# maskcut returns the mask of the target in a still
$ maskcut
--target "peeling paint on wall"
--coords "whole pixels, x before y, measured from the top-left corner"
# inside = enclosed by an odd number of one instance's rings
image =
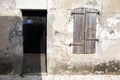
[[[47,16],[47,66],[48,74],[119,74],[119,65],[120,57],[119,55],[120,51],[119,46],[120,48],[120,4],[119,6],[120,1],[118,0],[113,1],[111,0],[60,0],[47,0],[46,4],[47,8],[46,8],[48,13]],[[16,9],[16,5],[14,1],[14,0],[8,2],[6,6],[7,1],[5,0],[6,1],[1,0],[0,2],[0,6],[2,11],[0,13],[0,25],[1,23],[0,30],[1,34],[0,35],[0,45],[0,56],[2,57],[7,55],[7,56],[11,57],[11,62],[15,64],[11,64],[18,67],[14,67],[13,74],[15,71],[19,72],[21,68],[22,62],[21,63],[22,59],[23,50],[22,30],[22,20],[21,16],[22,16],[19,8]],[[68,45],[73,42],[73,30],[74,26],[73,15],[71,15],[73,9],[78,8],[82,8],[93,8],[98,10],[100,14],[98,15],[97,16],[97,24],[96,29],[97,34],[96,35],[97,39],[100,41],[96,43],[96,52],[93,54],[74,54],[72,53],[72,49],[73,48]],[[32,5],[35,7],[37,6]],[[30,1],[29,4],[31,4]],[[15,4],[10,4],[13,3]],[[18,64],[16,63],[19,62]]]

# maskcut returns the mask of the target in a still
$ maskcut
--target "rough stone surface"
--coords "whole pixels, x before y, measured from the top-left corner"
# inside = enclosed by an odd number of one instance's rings
[[[47,54],[48,68],[48,73],[51,74],[119,74],[119,67],[115,67],[119,65],[120,58],[119,54],[120,50],[119,48],[120,42],[119,43],[120,37],[119,27],[120,19],[120,9],[119,0],[112,1],[104,0],[59,0],[50,0],[52,1],[48,1],[48,7],[49,7],[50,4],[50,8],[48,8],[48,37],[47,42],[48,40],[48,50]],[[97,33],[96,36],[98,40],[99,38],[99,42],[96,43],[96,52],[93,54],[73,54],[72,51],[72,47],[69,46],[70,42],[71,44],[73,40],[73,17],[71,14],[72,10],[76,8],[82,8],[80,7],[89,8],[93,8],[98,10],[99,11],[99,15],[97,17],[97,27],[96,25],[97,30],[96,31]]]
[[[113,75],[46,75],[48,76],[44,75],[43,76],[37,75],[27,75],[23,77],[17,76],[0,76],[0,80],[119,80],[120,78],[120,77],[118,74],[117,76]]]
[[[120,51],[119,46],[120,48],[120,0],[113,0],[115,1],[109,0],[47,0],[46,4],[48,13],[47,16],[47,68],[48,74],[93,74],[119,74],[120,72],[120,54],[119,56]],[[22,65],[23,50],[22,30],[22,21],[20,9],[16,10],[15,4],[16,5],[14,0],[1,0],[0,3],[0,10],[1,8],[0,17],[0,57],[4,58],[4,59],[0,61],[1,67],[5,58],[5,60],[8,59],[10,64],[12,63],[12,73],[16,74],[20,72]],[[73,42],[73,17],[70,13],[76,8],[82,8],[80,7],[89,8],[93,8],[98,10],[99,11],[99,15],[97,17],[97,23],[96,30],[97,34],[96,35],[97,39],[100,41],[96,43],[96,52],[93,54],[73,54],[72,51],[72,47],[68,46]],[[38,6],[37,9],[39,9]]]
[[[14,1],[16,0],[0,0],[0,8],[3,9],[15,9],[16,2]]]
[[[5,58],[6,63],[8,60],[8,65],[10,61],[13,66],[12,67],[12,69],[13,73],[17,73],[21,71],[19,71],[20,67],[22,67],[22,53],[23,55],[22,46],[23,41],[22,38],[22,32],[21,25],[22,27],[21,21],[22,23],[21,17],[17,14],[14,12],[19,12],[19,10],[11,10],[5,11],[7,10],[0,10],[3,12],[0,12],[3,15],[1,16],[0,17],[0,33],[1,31],[0,38],[1,36],[0,41],[0,57],[3,58],[4,58],[4,59],[0,61],[2,67],[2,62],[3,64]],[[7,13],[9,14],[6,14]]]

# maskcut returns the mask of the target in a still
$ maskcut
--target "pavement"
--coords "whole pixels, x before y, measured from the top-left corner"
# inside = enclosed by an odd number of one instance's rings
[[[25,75],[24,77],[18,76],[6,75],[8,76],[3,75],[0,75],[0,80],[120,80],[120,75],[42,75],[44,76],[36,75]]]

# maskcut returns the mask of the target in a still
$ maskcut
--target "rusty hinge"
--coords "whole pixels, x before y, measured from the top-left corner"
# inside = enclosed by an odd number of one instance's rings
[[[83,44],[79,43],[70,43],[70,47],[73,46],[83,46]]]
[[[72,12],[71,15],[78,14],[84,15],[86,13],[82,12]],[[94,13],[100,15],[100,12],[98,11],[94,12],[85,12],[88,13]]]
[[[94,12],[85,12],[88,13],[95,13],[99,15],[101,13],[98,11]]]
[[[74,15],[75,14],[79,14],[84,15],[86,13],[78,12],[73,12],[70,14]]]
[[[89,41],[95,41],[99,42],[99,39],[86,39]]]

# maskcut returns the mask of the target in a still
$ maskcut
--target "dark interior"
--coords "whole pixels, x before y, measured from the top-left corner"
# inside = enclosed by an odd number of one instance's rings
[[[23,46],[24,44],[24,53],[46,53],[46,49],[45,51],[46,47],[46,11],[29,11],[31,10],[23,11],[25,10],[22,11],[23,17],[23,37],[24,41]]]
[[[23,20],[23,47],[24,51],[23,60],[23,72],[28,73],[36,73],[47,72],[47,67],[46,69],[47,64],[46,55],[46,38],[47,24],[46,26],[47,22],[47,11],[45,10],[22,10]]]

